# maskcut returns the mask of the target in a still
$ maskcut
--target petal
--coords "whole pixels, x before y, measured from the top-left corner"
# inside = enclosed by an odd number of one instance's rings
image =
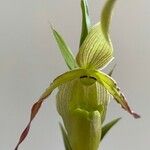
[[[125,98],[118,87],[117,86],[116,82],[109,76],[102,72],[98,71],[93,71],[93,72],[92,76],[96,78],[98,82],[100,82],[108,91],[114,98],[120,105],[121,103],[122,108],[123,108],[127,111],[132,115],[135,117],[133,118],[139,118],[140,116],[133,111],[132,111],[127,102]]]
[[[16,147],[15,146],[15,150],[17,150],[19,145],[22,143],[28,134],[31,124],[31,123],[37,114],[42,104],[45,100],[51,93],[54,89],[63,84],[67,82],[76,78],[78,78],[82,75],[84,75],[85,71],[81,69],[77,69],[79,70],[70,71],[63,74],[56,78],[45,91],[39,99],[32,107],[31,111],[30,120],[28,124],[24,130],[21,135],[18,143]]]

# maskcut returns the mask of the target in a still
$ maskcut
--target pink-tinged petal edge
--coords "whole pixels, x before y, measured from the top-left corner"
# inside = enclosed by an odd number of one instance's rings
[[[124,105],[121,105],[123,109],[124,109],[128,112],[136,119],[140,118],[141,116],[140,115],[136,113],[132,110],[131,109],[128,104],[126,100],[124,98],[124,104],[126,105],[122,106]],[[123,95],[123,97],[124,97],[124,96]],[[118,101],[118,103],[119,103],[119,102]]]
[[[31,124],[33,120],[37,114],[45,98],[42,98],[40,99],[32,106],[30,120],[28,124],[22,133],[20,137],[19,141],[14,150],[18,150],[19,145],[24,141],[28,134],[30,129]]]

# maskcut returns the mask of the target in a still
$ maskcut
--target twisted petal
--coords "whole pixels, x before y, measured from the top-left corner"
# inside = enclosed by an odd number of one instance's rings
[[[21,144],[28,134],[31,124],[31,123],[37,114],[42,104],[45,100],[52,92],[54,89],[63,84],[67,82],[76,78],[78,78],[83,75],[84,75],[85,71],[81,69],[77,69],[79,70],[70,71],[63,74],[56,78],[45,91],[39,99],[32,107],[31,112],[30,119],[28,124],[24,130],[21,135],[18,143],[16,147],[15,146],[15,150],[17,150],[19,145]]]

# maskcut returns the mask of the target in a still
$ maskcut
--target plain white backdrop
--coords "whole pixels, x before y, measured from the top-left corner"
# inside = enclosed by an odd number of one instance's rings
[[[30,110],[31,106],[53,79],[56,76],[68,70],[53,39],[50,27],[51,22],[55,27],[63,36],[69,44],[75,54],[77,53],[81,26],[81,21],[80,0],[5,0],[0,0],[0,150],[13,150],[21,133],[29,119]],[[117,4],[114,11],[113,19],[111,25],[111,36],[113,43],[115,60],[112,64],[118,63],[113,76],[117,80],[119,85],[126,96],[131,107],[141,114],[142,118],[138,120],[133,119],[129,114],[122,110],[116,102],[112,100],[109,106],[109,112],[107,116],[108,121],[121,115],[122,119],[118,125],[112,129],[111,133],[107,135],[101,145],[101,149],[106,150],[135,150],[150,149],[150,89],[150,40],[150,0],[118,0]],[[19,150],[64,150],[63,144],[58,124],[61,119],[57,113],[55,106],[55,91],[44,104],[39,114],[33,122],[29,135],[23,144],[21,145]],[[90,12],[93,24],[98,22],[100,12],[105,0],[89,0]],[[106,71],[112,66],[110,64]]]

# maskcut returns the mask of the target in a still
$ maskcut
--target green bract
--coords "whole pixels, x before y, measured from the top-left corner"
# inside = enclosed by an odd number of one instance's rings
[[[57,101],[57,109],[63,120],[64,128],[61,124],[61,130],[62,132],[66,150],[97,150],[99,146],[100,142],[113,125],[117,123],[121,119],[119,118],[114,120],[107,124],[103,126],[103,122],[104,122],[110,97],[111,96],[128,112],[136,118],[139,118],[140,116],[132,111],[127,103],[125,98],[118,87],[117,84],[111,76],[113,69],[108,75],[98,69],[104,68],[113,58],[113,49],[111,41],[109,35],[109,29],[111,14],[114,4],[116,0],[108,0],[105,5],[103,9],[100,21],[95,26],[91,26],[88,9],[87,0],[81,0],[82,16],[82,26],[79,51],[75,59],[69,47],[59,33],[53,28],[52,29],[54,36],[63,56],[65,61],[67,65],[70,70],[56,78],[45,91],[37,102],[32,106],[30,120],[27,126],[23,132],[17,145],[15,150],[17,150],[20,143],[24,140],[28,133],[30,128],[31,123],[45,99],[49,96],[54,89],[58,87],[58,92],[56,97]]]

